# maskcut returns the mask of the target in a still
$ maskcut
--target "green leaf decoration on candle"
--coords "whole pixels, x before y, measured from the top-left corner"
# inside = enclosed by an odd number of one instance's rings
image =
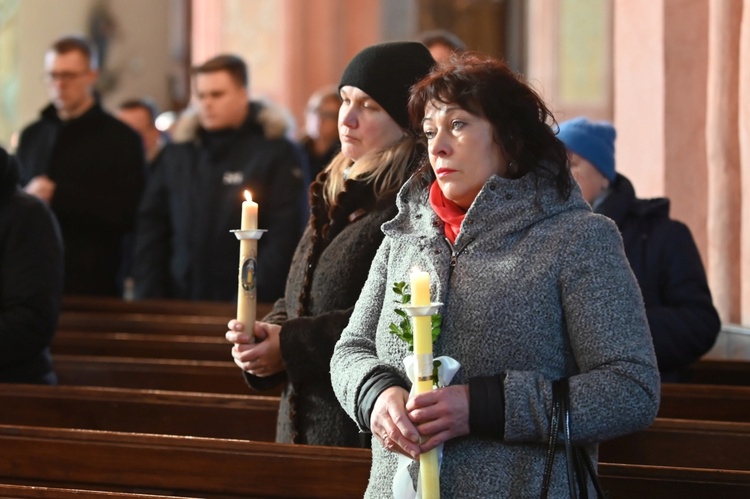
[[[399,306],[393,310],[401,319],[398,323],[392,323],[388,326],[390,332],[404,341],[409,345],[409,351],[413,352],[414,346],[414,340],[410,316]],[[412,301],[408,282],[401,281],[394,284],[392,290],[397,295],[398,299],[394,301],[397,305],[408,305]],[[442,318],[441,314],[437,313],[431,316],[431,330],[433,344],[437,339],[441,333]],[[434,360],[432,378],[434,387],[440,387],[438,377],[438,368],[441,364],[440,360]]]

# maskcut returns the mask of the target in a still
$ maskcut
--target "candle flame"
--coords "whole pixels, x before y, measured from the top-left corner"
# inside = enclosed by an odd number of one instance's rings
[[[417,266],[415,265],[411,268],[410,273],[412,274],[421,272],[421,269]]]
[[[252,197],[250,192],[249,190],[245,190],[244,193],[245,199],[249,202],[253,201],[252,200]]]

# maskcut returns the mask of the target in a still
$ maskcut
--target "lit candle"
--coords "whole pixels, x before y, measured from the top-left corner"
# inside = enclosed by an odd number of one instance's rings
[[[432,372],[433,361],[431,319],[429,315],[416,315],[412,317],[413,322],[415,365],[416,393],[423,393],[433,390]],[[440,495],[438,457],[436,448],[420,455],[420,483],[422,499],[439,499]],[[411,301],[411,306],[427,306],[431,305],[430,290],[430,275],[426,272],[413,269],[410,275]]]
[[[257,252],[257,239],[243,237],[240,241],[238,293],[237,319],[245,325],[244,331],[253,339],[254,324],[256,316],[256,285],[255,272]],[[241,230],[257,230],[258,205],[252,199],[250,192],[246,190],[244,194],[246,199],[242,204]]]

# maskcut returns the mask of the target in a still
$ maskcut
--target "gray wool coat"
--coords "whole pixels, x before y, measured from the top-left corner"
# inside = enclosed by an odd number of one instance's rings
[[[388,332],[389,323],[397,322],[392,284],[409,279],[410,269],[415,265],[431,274],[431,298],[442,303],[443,329],[434,346],[434,354],[452,356],[462,365],[452,384],[466,384],[471,377],[504,375],[505,422],[503,439],[470,435],[449,440],[445,445],[441,476],[441,498],[515,498],[540,497],[552,396],[551,382],[569,376],[573,444],[584,444],[595,463],[598,442],[648,427],[656,416],[659,399],[659,376],[640,291],[626,259],[617,227],[607,218],[593,214],[576,186],[569,200],[560,200],[552,182],[530,174],[518,180],[490,177],[469,209],[453,247],[444,238],[443,225],[429,205],[426,186],[415,177],[398,194],[398,215],[383,226],[385,237],[348,325],[336,345],[331,364],[333,389],[348,414],[356,420],[361,387],[371,376],[386,371],[405,377],[401,361],[409,353],[407,344]],[[366,498],[389,498],[398,458],[374,440],[372,468]],[[568,497],[564,450],[557,452],[550,497]]]

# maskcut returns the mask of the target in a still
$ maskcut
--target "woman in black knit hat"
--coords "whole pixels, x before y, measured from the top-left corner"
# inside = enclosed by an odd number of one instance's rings
[[[356,425],[342,409],[333,393],[329,373],[329,363],[334,347],[349,319],[351,312],[367,276],[370,264],[383,238],[380,226],[396,215],[395,197],[398,191],[412,173],[423,152],[409,123],[407,104],[410,87],[428,73],[434,61],[424,45],[413,42],[393,42],[368,47],[355,56],[344,71],[339,87],[343,102],[337,119],[342,150],[311,184],[311,216],[309,224],[297,248],[287,280],[285,297],[276,302],[271,313],[255,325],[256,344],[252,344],[243,324],[235,320],[229,322],[226,338],[233,343],[232,356],[252,388],[266,390],[286,381],[281,400],[276,439],[280,442],[320,445],[370,447],[370,436],[359,432]]]

